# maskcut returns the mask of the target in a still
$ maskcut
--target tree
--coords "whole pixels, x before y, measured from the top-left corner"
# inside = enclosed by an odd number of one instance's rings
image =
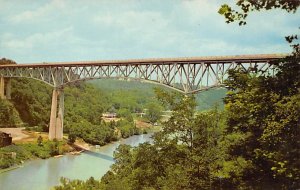
[[[228,182],[237,188],[259,188],[298,189],[300,185],[300,178],[299,174],[300,168],[299,162],[294,159],[300,157],[300,126],[299,122],[300,118],[299,106],[300,88],[300,55],[298,39],[297,35],[285,37],[294,49],[291,55],[281,60],[273,62],[275,69],[275,75],[273,76],[266,74],[260,76],[255,71],[247,70],[230,71],[228,79],[226,84],[230,91],[225,99],[225,109],[228,116],[227,121],[227,128],[223,143],[227,145],[227,157],[222,164],[220,172],[224,175],[228,177]],[[238,20],[240,25],[247,24],[245,20],[249,12],[256,10],[266,10],[280,8],[290,12],[295,12],[300,5],[300,1],[288,0],[261,0],[257,1],[243,0],[238,0],[237,5],[242,8],[242,13],[235,11],[227,5],[223,5],[218,12],[225,16],[227,24]]]
[[[299,92],[300,72],[299,64],[286,63],[280,67],[276,76],[264,76],[258,77],[249,73],[244,71],[230,72],[228,80],[226,84],[231,90],[225,99],[225,109],[228,116],[227,123],[227,133],[225,139],[229,139],[234,138],[234,141],[228,142],[228,153],[231,157],[227,160],[230,164],[235,159],[243,159],[246,165],[239,174],[241,182],[245,182],[250,186],[259,184],[261,186],[266,185],[266,187],[276,184],[278,187],[292,189],[298,187],[300,177],[299,175],[300,167],[295,159],[300,156],[299,151],[300,127],[299,123],[300,115],[300,106],[298,101],[300,96]],[[288,67],[293,69],[289,71],[281,67]],[[253,184],[253,180],[260,183]]]
[[[153,124],[158,121],[161,117],[161,107],[157,104],[152,102],[150,103],[146,106],[147,108],[146,114],[146,118]]]
[[[50,147],[50,155],[52,156],[59,155],[59,141],[56,139],[55,139],[51,142]]]
[[[118,117],[122,117],[129,121],[133,121],[133,118],[131,113],[130,110],[123,108],[122,108],[117,111],[117,115]]]
[[[256,10],[257,11],[275,9],[282,9],[287,11],[288,12],[296,12],[297,9],[300,5],[300,1],[298,0],[236,0],[236,5],[242,9],[238,11],[237,11],[233,9],[229,5],[225,4],[220,7],[219,12],[219,13],[225,17],[227,23],[236,22],[234,21],[239,21],[239,25],[245,25],[246,23],[246,19],[249,13]]]
[[[18,64],[14,61],[9,59],[3,58],[1,59],[0,60],[0,65],[14,64]]]
[[[0,127],[15,127],[21,124],[22,122],[17,111],[14,107],[12,103],[10,101],[2,99],[0,99]]]
[[[40,146],[43,146],[43,140],[42,136],[39,136],[37,140],[37,144]]]
[[[73,189],[80,190],[85,190],[89,189],[90,190],[97,189],[101,190],[103,189],[99,181],[96,180],[92,177],[90,177],[87,181],[77,180],[70,180],[66,178],[62,177],[60,180],[61,184],[61,186],[55,186],[54,189],[57,190]]]
[[[77,137],[75,133],[74,132],[70,132],[68,136],[69,141],[72,145],[76,140],[76,136]]]
[[[123,145],[118,148],[114,155],[116,162],[112,167],[111,171],[106,174],[102,179],[101,183],[104,185],[105,189],[118,189],[120,185],[125,189],[208,189],[213,186],[216,176],[216,163],[219,159],[220,151],[216,145],[220,139],[224,126],[223,117],[221,113],[216,110],[203,113],[195,114],[196,105],[194,96],[185,96],[174,93],[170,94],[163,91],[157,91],[159,99],[162,102],[173,111],[170,119],[162,124],[163,130],[154,134],[154,144],[146,143],[142,144],[137,147],[131,147],[127,145]]]

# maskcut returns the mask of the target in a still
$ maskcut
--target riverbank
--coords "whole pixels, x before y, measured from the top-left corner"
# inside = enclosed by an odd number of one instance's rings
[[[79,155],[83,151],[88,151],[92,148],[102,147],[109,144],[122,140],[137,134],[131,134],[130,136],[122,137],[121,135],[115,140],[110,141],[100,145],[85,142],[82,138],[77,138],[73,144],[69,142],[69,137],[65,135],[63,141],[48,141],[47,133],[43,133],[31,131],[27,131],[23,129],[13,129],[12,133],[13,132],[20,135],[15,135],[16,138],[14,144],[6,147],[0,148],[0,172],[4,172],[8,171],[22,167],[23,163],[36,159],[47,159],[53,157],[60,157],[65,154],[69,153],[72,155]],[[136,126],[140,129],[143,129],[144,131],[151,132],[159,130],[159,126],[152,126],[141,123],[143,122],[138,122]],[[42,136],[40,142],[37,140]],[[21,136],[23,138],[17,138]]]
[[[19,189],[22,190],[48,190],[55,186],[60,185],[61,176],[69,179],[88,180],[91,176],[98,181],[110,168],[110,167],[114,162],[113,153],[120,144],[127,144],[131,146],[136,146],[140,143],[148,142],[152,142],[151,135],[153,134],[143,134],[141,135],[135,135],[125,139],[121,139],[115,142],[112,142],[104,146],[97,148],[94,146],[90,146],[91,150],[83,152],[79,155],[74,155],[67,153],[62,156],[57,158],[41,159],[37,159],[25,162],[20,168],[9,171],[8,172],[0,173],[0,178],[1,190]]]
[[[17,169],[21,167],[22,167],[22,165],[18,165],[16,166],[11,167],[4,169],[0,169],[0,173],[8,172],[9,171]]]
[[[0,150],[0,167],[1,171],[4,171],[4,169],[8,169],[16,167],[20,167],[18,166],[21,165],[26,161],[28,161],[40,158],[41,159],[46,159],[57,155],[61,155],[74,150],[74,148],[69,145],[68,145],[66,141],[49,141],[47,140],[45,141],[25,143],[16,143],[9,146],[3,147]]]
[[[0,150],[0,166],[1,168],[1,161],[3,162],[1,159],[4,156],[7,161],[12,160],[14,160],[10,163],[14,163],[13,165],[0,169],[0,173],[2,173],[17,169],[21,167],[23,167],[24,163],[38,159],[61,158],[59,157],[61,157],[68,154],[73,155],[79,155],[84,151],[86,151],[90,149],[79,144],[73,144],[65,143],[64,146],[68,146],[68,149],[64,149],[64,151],[59,154],[55,155],[51,155],[46,157],[41,157],[36,155],[38,154],[34,153],[33,152],[33,156],[31,156],[27,159],[26,159],[19,161],[18,157],[14,158],[10,157],[7,156],[11,156],[7,154],[8,152],[3,153],[5,152],[2,150]],[[10,150],[12,149],[10,146],[5,148],[6,150]],[[11,146],[19,146],[17,145],[19,144],[15,144]],[[17,154],[21,152],[16,152],[16,156],[19,155]],[[24,151],[25,153],[27,149],[25,147]],[[19,148],[17,148],[15,147],[14,150]],[[33,144],[29,145],[32,146],[32,145]],[[21,147],[24,148],[24,146]]]

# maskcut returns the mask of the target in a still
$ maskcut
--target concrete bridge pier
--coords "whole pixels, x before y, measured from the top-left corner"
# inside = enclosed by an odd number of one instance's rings
[[[4,77],[1,76],[0,79],[0,99],[4,99],[5,98],[4,89],[5,85],[4,87]]]
[[[6,78],[7,83],[6,84],[6,99],[10,100],[11,98],[11,79],[10,78]]]
[[[64,107],[64,93],[63,89],[54,88],[52,95],[52,100],[51,111],[49,129],[49,140],[57,139],[58,140],[62,140],[63,138],[63,125]]]
[[[0,77],[0,99],[11,99],[11,82],[10,78],[8,78]],[[6,81],[6,86],[5,83],[5,79]]]

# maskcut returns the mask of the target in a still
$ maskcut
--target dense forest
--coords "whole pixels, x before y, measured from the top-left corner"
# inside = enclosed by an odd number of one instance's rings
[[[107,92],[111,98],[110,102],[115,102],[114,106],[118,108],[121,104],[124,108],[127,105],[134,105],[139,110],[143,108],[147,108],[147,105],[152,104],[150,103],[160,104],[156,98],[155,91],[152,89],[159,88],[163,89],[166,91],[171,92],[171,90],[165,87],[162,87],[158,85],[145,82],[131,81],[120,80],[108,79],[103,79],[99,80],[95,80],[88,82],[95,85],[94,86],[102,90]],[[223,103],[222,99],[225,97],[227,90],[224,88],[220,88],[216,89],[213,89],[196,94],[196,99],[197,105],[196,109],[200,111],[206,110],[211,108],[217,106],[222,109],[223,107]]]
[[[105,123],[102,119],[102,113],[111,109],[114,102],[111,103],[108,96],[106,95],[99,89],[94,88],[91,84],[80,83],[73,86],[65,87],[65,107],[64,130],[65,134],[71,132],[73,136],[78,136],[93,144],[100,144],[102,145],[117,138],[114,132],[115,128],[120,128],[123,137],[127,137],[134,134],[139,133],[133,121],[132,116],[124,117],[122,120],[115,123]],[[1,100],[0,104],[1,112],[1,127],[16,127],[23,126],[33,130],[47,132],[50,113],[51,99],[51,87],[41,82],[28,79],[12,79],[12,100]]]

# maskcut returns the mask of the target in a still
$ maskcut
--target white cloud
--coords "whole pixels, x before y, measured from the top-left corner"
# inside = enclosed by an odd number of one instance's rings
[[[1,44],[2,48],[7,49],[25,49],[23,50],[30,49],[35,47],[39,48],[40,47],[50,46],[55,43],[67,42],[69,43],[73,41],[74,42],[79,39],[73,38],[72,39],[73,34],[72,36],[73,29],[70,27],[69,27],[62,29],[62,30],[44,33],[35,33],[23,39],[20,39],[12,34],[8,34],[4,35],[1,39]]]
[[[10,21],[14,23],[27,22],[35,21],[40,19],[43,20],[48,18],[52,16],[48,14],[52,14],[60,9],[64,9],[65,8],[65,4],[63,0],[53,0],[44,5],[33,10],[27,10],[20,13],[12,16],[10,19]]]
[[[161,13],[152,11],[131,11],[133,10],[119,13],[108,14],[106,13],[102,15],[96,15],[93,20],[95,24],[100,26],[103,27],[114,27],[121,28],[126,31],[137,32],[146,32],[158,30],[168,25],[168,21],[163,17]]]
[[[225,19],[217,13],[218,8],[223,3],[219,1],[203,0],[178,0],[174,4],[174,0],[158,1],[119,0],[110,1],[106,0],[100,1],[83,1],[53,0],[55,1],[40,2],[32,1],[33,6],[22,4],[16,7],[18,14],[9,13],[0,13],[5,14],[0,21],[0,27],[5,25],[5,30],[0,30],[0,53],[6,56],[12,55],[20,56],[19,60],[24,62],[39,61],[54,61],[94,59],[119,59],[128,58],[194,56],[258,53],[268,53],[286,51],[289,47],[284,43],[283,36],[295,30],[297,20],[292,21],[287,19],[300,15],[292,15],[288,16],[276,13],[255,13],[249,18],[247,27],[240,27],[235,24],[227,25]],[[34,57],[24,56],[32,53],[39,54]]]

